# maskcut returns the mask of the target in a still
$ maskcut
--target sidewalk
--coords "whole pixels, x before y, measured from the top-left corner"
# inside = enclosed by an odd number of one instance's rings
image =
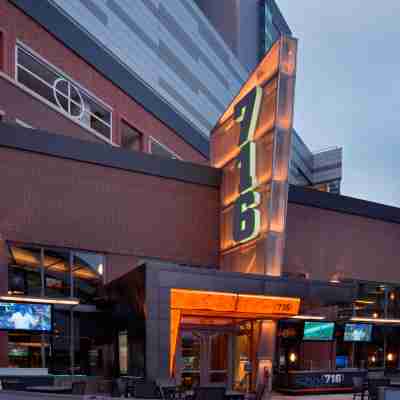
[[[42,394],[38,393],[27,392],[5,391],[0,391],[0,400],[74,400],[78,399],[91,400],[91,399],[95,400],[112,400],[117,399],[106,396],[102,396],[86,395],[85,396],[73,395]],[[274,393],[271,400],[352,400],[352,394],[321,395],[312,395],[300,396],[286,395]],[[142,400],[140,399],[134,399],[137,400]]]
[[[272,400],[294,400],[292,399],[301,400],[352,400],[353,397],[352,394],[338,394],[316,395],[306,395],[302,396],[286,395],[274,393],[272,397]]]

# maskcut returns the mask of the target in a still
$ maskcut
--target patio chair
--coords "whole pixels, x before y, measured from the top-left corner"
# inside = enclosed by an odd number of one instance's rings
[[[134,396],[135,398],[146,399],[160,399],[162,398],[159,387],[157,385],[154,381],[145,381],[143,382],[136,382],[134,386]]]
[[[194,395],[194,400],[223,400],[225,399],[225,395],[226,389],[224,386],[200,386],[195,388]]]
[[[72,389],[71,393],[74,395],[83,395],[85,394],[86,386],[86,382],[82,381],[77,381],[79,382],[73,382],[72,385]]]
[[[160,380],[162,381],[157,381],[157,384],[159,388],[161,396],[163,400],[176,400],[179,396],[179,391],[177,390],[177,386],[175,381],[171,380]]]
[[[390,379],[372,379],[368,381],[368,395],[370,400],[376,400],[378,399],[378,395],[379,387],[389,386],[390,384]]]
[[[361,398],[359,399],[364,400],[364,396],[366,393],[366,388],[364,384],[365,380],[364,377],[353,377],[353,400],[356,400],[357,398]]]

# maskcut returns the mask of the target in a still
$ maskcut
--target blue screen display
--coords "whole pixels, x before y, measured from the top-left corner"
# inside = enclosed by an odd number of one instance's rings
[[[354,323],[347,323],[345,326],[344,341],[357,342],[368,342],[371,340],[372,328],[372,324]]]
[[[336,359],[336,367],[339,368],[347,368],[348,366],[348,362],[349,360],[347,356],[337,356]]]
[[[19,330],[27,331],[48,332],[52,332],[52,306],[48,304],[22,303],[0,302],[0,330],[6,330],[10,331]]]

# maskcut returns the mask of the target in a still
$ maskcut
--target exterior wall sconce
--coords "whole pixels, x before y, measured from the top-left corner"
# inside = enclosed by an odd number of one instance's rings
[[[388,353],[387,356],[387,361],[394,361],[394,354],[392,353]]]
[[[291,363],[295,363],[297,361],[297,357],[296,353],[292,352],[292,354],[291,352],[289,356],[289,360]]]
[[[374,363],[376,363],[376,357],[374,354],[371,358],[371,362]]]

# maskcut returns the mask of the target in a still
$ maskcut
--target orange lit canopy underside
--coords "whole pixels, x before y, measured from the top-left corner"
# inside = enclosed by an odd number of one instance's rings
[[[170,301],[171,313],[170,341],[171,339],[170,368],[172,373],[173,369],[179,326],[185,316],[187,321],[205,322],[209,325],[217,325],[224,324],[228,321],[241,320],[270,319],[278,319],[298,315],[300,306],[300,298],[295,298],[277,297],[258,295],[251,295],[221,292],[201,291],[182,289],[171,289],[171,297]]]

